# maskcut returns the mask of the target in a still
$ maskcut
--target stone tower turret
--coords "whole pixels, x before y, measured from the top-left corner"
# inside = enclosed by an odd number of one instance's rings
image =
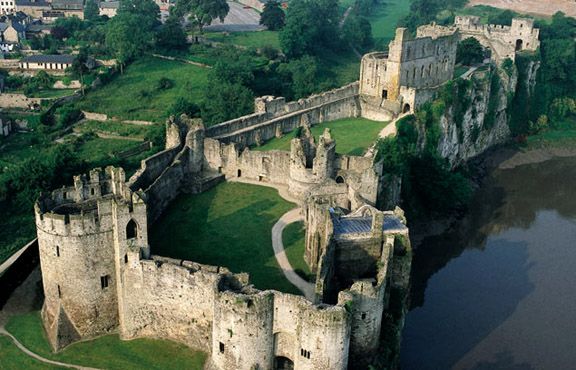
[[[147,254],[146,206],[137,194],[133,194],[125,185],[125,174],[121,168],[108,167],[104,173],[99,169],[92,170],[88,176],[83,175],[74,177],[74,186],[56,190],[49,195],[42,195],[35,206],[36,223],[45,297],[42,315],[49,340],[56,351],[76,340],[88,338],[114,331],[118,325],[118,294],[120,281],[118,271],[124,260],[128,248],[141,248]]]

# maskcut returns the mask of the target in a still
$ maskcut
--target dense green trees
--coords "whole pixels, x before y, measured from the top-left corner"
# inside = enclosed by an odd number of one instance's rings
[[[290,58],[297,57],[307,54],[315,54],[324,49],[338,49],[339,45],[339,27],[340,14],[337,0],[293,0],[288,8],[286,18],[286,24],[280,34],[280,43],[285,54]]]
[[[270,30],[275,31],[280,29],[284,27],[285,23],[285,14],[281,7],[280,2],[276,0],[272,0],[267,2],[266,2],[265,6],[260,18],[260,24],[266,26]]]
[[[210,25],[214,19],[219,19],[223,21],[229,11],[229,6],[225,0],[177,0],[176,5],[173,9],[173,14],[183,19],[187,18],[193,25],[199,28],[200,32],[202,32],[204,26]]]
[[[372,37],[372,32],[370,23],[365,17],[354,14],[350,14],[344,23],[342,29],[342,37],[345,42],[362,51],[366,51],[373,46],[374,41]]]
[[[179,49],[184,49],[187,45],[187,38],[185,33],[181,26],[179,18],[174,16],[170,16],[166,21],[159,29],[157,35],[157,44],[159,48],[168,50]]]
[[[87,0],[84,7],[84,19],[89,21],[93,21],[97,19],[99,16],[99,8],[97,2],[94,0]]]
[[[254,106],[254,96],[252,91],[249,87],[254,80],[254,76],[251,65],[252,64],[248,56],[236,50],[230,50],[223,54],[219,60],[210,71],[208,85],[205,91],[203,103],[201,108],[202,118],[207,125],[223,122],[253,112]]]
[[[153,46],[154,42],[154,33],[149,29],[142,27],[142,23],[143,17],[136,14],[128,13],[120,13],[109,21],[106,33],[106,44],[114,54],[122,71],[125,64],[141,54]]]
[[[407,27],[412,30],[414,30],[420,25],[429,23],[436,20],[438,13],[442,11],[452,11],[462,7],[466,4],[467,0],[414,0],[410,7],[410,13],[401,23],[401,25]]]
[[[482,62],[485,57],[485,50],[483,46],[479,43],[477,39],[471,37],[462,41],[458,44],[456,58],[456,63],[460,63],[464,65],[472,65],[477,64]]]

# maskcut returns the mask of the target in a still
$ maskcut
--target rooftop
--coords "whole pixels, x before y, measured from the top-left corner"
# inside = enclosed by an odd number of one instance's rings
[[[21,62],[34,63],[54,63],[71,64],[74,60],[74,56],[70,55],[32,55],[21,59]]]
[[[334,234],[342,234],[367,233],[371,231],[372,223],[372,216],[356,217],[343,217],[333,216],[332,218],[334,226]],[[402,231],[406,229],[406,227],[397,216],[390,215],[384,215],[383,232]]]

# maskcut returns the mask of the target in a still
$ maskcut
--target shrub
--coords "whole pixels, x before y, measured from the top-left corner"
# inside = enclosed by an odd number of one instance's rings
[[[174,82],[172,80],[165,77],[163,77],[159,79],[156,85],[156,89],[159,90],[166,90],[170,89],[174,86]]]

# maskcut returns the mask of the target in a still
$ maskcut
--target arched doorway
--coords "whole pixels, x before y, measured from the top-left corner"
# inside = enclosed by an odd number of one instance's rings
[[[411,107],[410,106],[409,104],[405,104],[402,111],[403,113],[407,113],[410,112]]]
[[[293,361],[286,357],[280,356],[276,356],[274,362],[274,370],[292,370],[294,369],[294,365]]]
[[[517,40],[516,41],[516,45],[515,50],[518,51],[522,50],[523,48],[523,40],[519,39]]]
[[[126,227],[126,238],[129,239],[133,239],[137,237],[138,231],[138,227],[136,223],[132,218],[128,223]]]
[[[336,179],[336,183],[341,184],[345,182],[344,178],[341,176],[337,176]]]

